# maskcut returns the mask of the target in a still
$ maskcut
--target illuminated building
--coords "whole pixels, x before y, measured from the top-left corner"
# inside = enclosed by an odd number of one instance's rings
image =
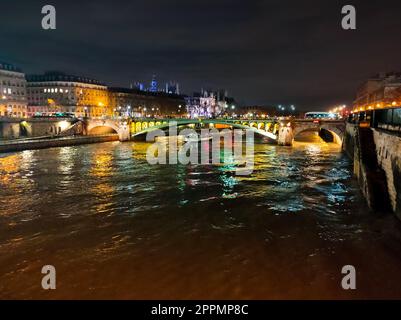
[[[166,87],[165,92],[169,94],[175,94],[180,95],[179,84],[175,82],[168,82],[167,84],[166,82]]]
[[[135,82],[134,84],[131,84],[131,89],[135,89],[141,91],[145,91],[145,87],[143,83],[139,82]]]
[[[112,111],[109,105],[107,87],[99,82],[95,80],[84,77],[69,75],[59,72],[48,72],[43,75],[31,75],[27,76],[28,115],[33,116],[36,114],[49,114],[57,112],[62,112],[74,114],[78,117],[103,117],[112,115]]]
[[[151,81],[151,82],[149,91],[152,92],[157,92],[158,90],[158,85],[156,80],[156,76],[154,74]]]
[[[393,107],[399,107],[401,104],[401,73],[381,73],[369,79],[362,85],[358,89],[356,98],[354,102],[353,110],[354,112]]]
[[[192,118],[204,117],[205,115],[204,109],[201,108],[200,98],[199,94],[194,93],[193,96],[189,96],[185,97],[185,103],[187,112],[189,117]]]
[[[206,118],[224,116],[232,116],[236,107],[234,99],[227,97],[227,91],[223,90],[216,92],[202,89],[201,93],[195,93],[191,96],[185,98],[186,102],[186,106],[189,117],[194,118],[201,117]]]
[[[13,65],[6,63],[0,62],[0,117],[19,117],[23,118],[27,117],[27,109],[26,86],[26,82],[24,73]]]
[[[205,118],[209,118],[217,115],[216,111],[217,103],[216,97],[214,93],[206,91],[202,89],[202,93],[194,93],[192,97],[186,97],[186,107],[189,117],[194,118],[201,117]]]

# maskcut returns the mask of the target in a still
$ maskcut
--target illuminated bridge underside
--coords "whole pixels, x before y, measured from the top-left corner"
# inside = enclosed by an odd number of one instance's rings
[[[277,140],[277,136],[279,128],[279,124],[275,122],[271,121],[243,121],[211,119],[197,120],[199,119],[187,119],[179,120],[169,119],[167,120],[158,120],[146,121],[148,120],[137,121],[133,120],[131,124],[131,132],[133,137],[139,136],[158,129],[163,130],[169,128],[173,122],[178,126],[176,127],[196,124],[217,125],[221,125],[228,126],[239,129],[246,129],[251,130],[258,134],[262,136],[267,137],[273,140]]]
[[[314,131],[325,130],[331,133],[336,143],[341,145],[342,144],[345,131],[345,122],[340,120],[334,120],[320,121],[318,124],[312,121],[304,120],[295,120],[293,127],[293,137],[295,138],[300,133],[306,131]]]
[[[278,121],[274,119],[254,120],[238,120],[216,119],[127,119],[123,120],[113,119],[100,120],[92,119],[85,122],[86,128],[88,135],[98,127],[105,127],[112,128],[119,136],[120,141],[125,141],[156,130],[165,130],[172,126],[181,127],[179,126],[196,125],[202,126],[206,125],[212,128],[222,129],[226,127],[251,130],[257,134],[268,138],[276,142],[281,145],[292,145],[295,136],[304,131],[308,131],[313,130],[317,131],[323,129],[331,132],[335,140],[338,144],[342,144],[345,130],[345,122],[332,120],[315,122],[308,120],[284,120]]]

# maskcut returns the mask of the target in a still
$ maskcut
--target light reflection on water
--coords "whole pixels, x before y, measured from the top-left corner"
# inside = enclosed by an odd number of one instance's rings
[[[146,159],[147,143],[111,143],[21,152],[0,157],[0,297],[45,298],[216,298],[322,298],[401,297],[400,230],[398,222],[391,216],[379,217],[368,211],[352,175],[351,164],[336,145],[323,143],[314,135],[311,141],[297,141],[292,148],[263,144],[255,144],[255,167],[252,176],[236,176],[233,165],[148,165]],[[40,269],[47,263],[57,267],[58,289],[50,294],[40,290]],[[340,289],[341,267],[346,264],[354,264],[358,271],[358,291],[350,293]]]

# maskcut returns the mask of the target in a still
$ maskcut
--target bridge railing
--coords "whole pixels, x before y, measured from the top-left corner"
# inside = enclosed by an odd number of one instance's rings
[[[371,110],[355,113],[348,118],[348,123],[356,124],[360,126],[375,128],[392,132],[399,134],[401,133],[401,108],[388,108],[386,109],[379,109]]]
[[[207,121],[214,121],[212,120],[221,121],[231,122],[240,121],[251,121],[262,122],[275,121],[286,120],[290,120],[290,118],[236,118],[165,118],[167,117],[157,118],[151,117],[149,118],[143,117],[140,117],[136,118],[131,118],[131,120],[136,121],[190,121],[200,121],[198,122]]]
[[[390,108],[392,109],[376,110],[373,112],[373,116],[371,122],[372,126],[379,129],[399,133],[401,133],[401,108]]]

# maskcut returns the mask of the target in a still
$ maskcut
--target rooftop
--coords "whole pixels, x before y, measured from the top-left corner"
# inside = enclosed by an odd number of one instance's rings
[[[16,72],[22,72],[22,70],[13,65],[12,64],[0,61],[0,69],[3,70],[11,71]]]
[[[144,91],[136,89],[125,88],[119,87],[110,87],[107,89],[111,92],[117,93],[134,94],[142,95],[147,96],[161,97],[178,98],[182,98],[182,96],[180,95],[173,94],[162,92],[156,92]]]
[[[104,84],[97,80],[82,76],[70,75],[64,73],[59,71],[50,71],[46,72],[42,75],[27,75],[26,78],[28,82],[47,82],[56,81],[75,82],[91,84],[100,85],[104,85]]]

